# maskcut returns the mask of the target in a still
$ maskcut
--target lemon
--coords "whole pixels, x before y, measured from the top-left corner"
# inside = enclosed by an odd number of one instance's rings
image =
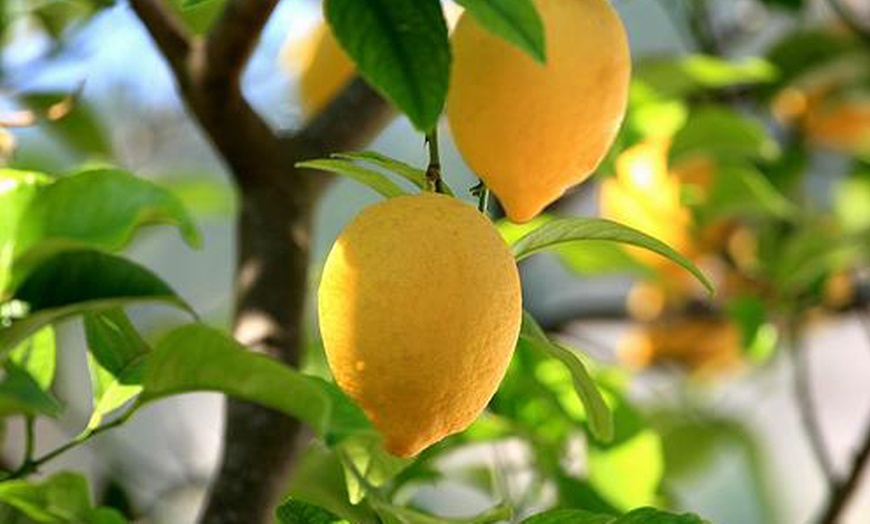
[[[619,350],[620,359],[633,367],[643,367],[660,364],[676,364],[700,376],[711,376],[733,371],[739,368],[743,361],[741,346],[741,332],[738,326],[728,319],[710,317],[712,318],[679,318],[657,321],[646,325],[631,333],[619,343]]]
[[[570,187],[583,181],[595,170],[615,138],[625,112],[630,74],[630,58],[627,37],[618,16],[606,0],[534,0],[546,31],[546,64],[539,63],[520,49],[484,29],[467,13],[462,15],[452,36],[453,62],[447,105],[447,116],[455,143],[468,164],[492,190],[502,204],[508,217],[515,222],[529,221]]]
[[[482,412],[503,378],[517,340],[521,319],[521,292],[516,262],[494,226],[472,206],[452,197],[429,193],[390,199],[363,211],[339,236],[327,258],[320,285],[318,304],[320,327],[330,369],[339,387],[360,405],[385,438],[385,448],[398,456],[412,456],[444,437],[463,430]]]
[[[616,175],[605,180],[601,185],[599,202],[602,216],[635,228],[664,242],[679,252],[690,256],[693,248],[691,213],[681,202],[681,179],[669,171],[667,160],[670,141],[663,139],[652,139],[640,143],[622,152],[616,162]],[[627,248],[631,254],[644,263],[659,270],[667,270],[677,267],[672,262],[654,253],[638,248]]]
[[[300,76],[299,81],[300,101],[305,118],[309,118],[319,112],[349,84],[356,72],[354,64],[343,50],[325,23],[321,23],[300,46],[296,46],[293,39],[289,39],[282,52],[281,62],[286,69],[299,72]]]

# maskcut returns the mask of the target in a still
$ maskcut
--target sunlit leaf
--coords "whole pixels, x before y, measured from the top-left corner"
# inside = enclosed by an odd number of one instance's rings
[[[21,217],[16,237],[14,278],[18,278],[36,261],[52,253],[73,247],[85,247],[116,251],[126,246],[141,227],[156,224],[167,224],[177,226],[190,246],[198,246],[201,242],[199,233],[181,201],[166,189],[123,171],[106,169],[87,171],[61,178],[41,191],[32,201]],[[30,263],[23,263],[21,255],[25,255]]]
[[[331,156],[336,158],[366,162],[387,170],[413,183],[417,188],[424,189],[427,185],[426,171],[415,167],[409,164],[376,152],[370,151],[364,152],[355,152],[337,153]],[[454,193],[444,180],[442,180],[442,187],[447,195],[454,195]]]
[[[612,415],[596,385],[577,354],[573,351],[549,339],[541,328],[529,313],[524,311],[521,338],[562,363],[570,371],[575,389],[587,412],[590,430],[595,437],[603,441],[612,440],[614,431]]]
[[[11,276],[10,272],[15,250],[15,240],[20,220],[25,211],[42,186],[51,183],[52,179],[46,175],[40,173],[3,169],[0,173],[0,300],[2,300],[7,290]]]
[[[512,249],[517,260],[521,260],[533,254],[569,243],[587,240],[609,241],[636,246],[652,251],[676,263],[694,275],[709,291],[713,291],[712,284],[694,263],[662,242],[638,230],[609,220],[573,217],[553,220],[542,225],[513,244]]]
[[[173,331],[160,342],[148,358],[140,402],[149,402],[173,395],[202,391],[220,392],[274,409],[305,422],[320,435],[328,439],[335,435],[371,430],[362,412],[345,398],[333,396],[322,380],[307,376],[273,359],[247,350],[233,339],[214,329],[200,324],[191,324]],[[338,405],[341,399],[345,405]]]
[[[56,339],[54,329],[49,326],[40,330],[11,351],[9,357],[10,361],[33,378],[40,388],[48,391],[54,379],[56,366]]]
[[[295,167],[312,169],[330,172],[345,176],[365,185],[387,198],[402,196],[408,193],[386,177],[383,173],[358,165],[346,160],[340,159],[320,159],[318,160],[311,160],[297,163]]]
[[[86,338],[91,357],[90,362],[94,408],[87,427],[92,429],[98,427],[105,416],[119,408],[143,391],[141,383],[144,374],[145,358],[151,348],[141,337],[124,312],[119,307],[109,310],[85,314],[84,323]]]
[[[20,514],[37,522],[54,523],[109,524],[122,524],[127,521],[114,510],[107,508],[97,508],[93,506],[87,480],[80,474],[68,472],[60,472],[43,481],[34,483],[26,480],[13,480],[0,482],[0,503],[4,503],[18,511]]]

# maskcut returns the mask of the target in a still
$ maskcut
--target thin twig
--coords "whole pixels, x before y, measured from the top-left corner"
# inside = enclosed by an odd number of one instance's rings
[[[279,0],[230,0],[226,4],[220,16],[211,29],[206,42],[207,75],[209,84],[227,86],[238,82],[247,63],[258,42],[263,29]]]
[[[32,462],[35,452],[35,443],[36,439],[35,424],[35,418],[32,414],[25,417],[25,447],[24,458],[22,463],[22,467]]]
[[[817,416],[817,409],[810,382],[810,371],[808,363],[808,352],[800,337],[797,327],[793,322],[787,328],[787,335],[789,339],[789,347],[787,353],[792,357],[794,395],[799,411],[802,425],[814,456],[824,476],[830,492],[834,491],[836,484],[836,475],[830,455],[824,440],[820,422]]]
[[[840,520],[847,507],[850,500],[859,487],[862,474],[870,462],[870,423],[868,423],[864,431],[863,438],[858,450],[853,459],[849,472],[844,480],[836,484],[829,497],[828,501],[817,522],[821,524],[837,524]],[[870,343],[870,324],[865,317],[866,311],[858,311],[858,319],[865,331],[865,339]]]
[[[191,49],[191,38],[180,19],[168,10],[162,0],[130,0],[130,5],[137,16],[145,26],[161,53],[168,62],[177,76],[183,76],[187,65],[186,63]]]
[[[83,444],[98,435],[109,430],[117,427],[126,422],[135,411],[134,407],[123,415],[113,421],[92,429],[85,430],[74,438],[41,456],[36,458],[29,458],[18,468],[2,480],[11,480],[25,477],[37,471],[45,464],[65,453]]]

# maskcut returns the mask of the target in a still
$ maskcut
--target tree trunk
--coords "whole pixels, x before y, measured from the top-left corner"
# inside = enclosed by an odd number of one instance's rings
[[[260,187],[246,187],[241,191],[242,199],[237,233],[236,314],[234,334],[239,341],[253,350],[262,352],[295,367],[299,363],[304,342],[304,319],[308,284],[307,279],[313,208],[319,192],[298,180],[290,191],[271,184]],[[288,477],[301,443],[299,423],[280,413],[255,405],[231,399],[227,402],[223,460],[210,496],[210,502],[201,520],[205,524],[255,524],[272,522],[274,508],[286,490]]]

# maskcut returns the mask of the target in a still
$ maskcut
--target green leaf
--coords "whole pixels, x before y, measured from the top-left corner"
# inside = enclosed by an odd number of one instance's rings
[[[40,522],[74,522],[91,509],[90,497],[87,482],[84,477],[78,474],[65,472],[59,473],[40,483],[32,483],[25,480],[16,480],[0,482],[0,502],[10,505],[26,516]]]
[[[27,315],[14,318],[2,324],[3,311],[0,307],[0,354],[17,345],[44,326],[87,311],[106,309],[130,303],[145,302],[162,302],[191,311],[169,286],[147,269],[125,259],[96,251],[83,250],[60,253],[40,263],[23,281],[13,295],[13,301],[6,304],[6,309],[13,309],[17,306],[27,309]]]
[[[183,203],[169,191],[146,180],[134,176],[125,171],[104,169],[83,172],[59,179],[42,190],[22,215],[16,241],[16,266],[22,266],[20,257],[24,255],[31,261],[69,247],[88,247],[117,252],[129,243],[138,229],[146,225],[165,224],[177,226],[190,246],[198,246],[201,242],[199,234]],[[20,276],[28,264],[23,267],[14,267],[15,275]]]
[[[197,35],[204,35],[211,27],[220,14],[227,0],[206,0],[202,1],[190,0],[170,0],[169,4],[185,25],[191,32]]]
[[[551,340],[528,312],[524,312],[520,338],[545,353],[561,362],[568,369],[571,374],[574,387],[587,412],[590,429],[593,435],[601,441],[609,441],[613,439],[614,430],[612,414],[593,380],[580,359],[575,352]]]
[[[707,198],[697,209],[702,221],[711,222],[722,218],[756,216],[763,218],[776,218],[784,220],[791,220],[798,216],[800,210],[784,195],[755,166],[748,165],[726,165],[717,167],[717,175]]]
[[[674,136],[670,152],[670,161],[675,162],[695,154],[700,154],[715,158],[725,165],[739,160],[771,159],[778,153],[777,143],[769,136],[761,122],[738,113],[729,107],[719,106],[706,106],[697,109],[691,113],[683,128]]]
[[[350,524],[349,521],[339,517],[324,509],[304,502],[292,499],[288,499],[281,504],[276,510],[277,524]]]
[[[220,392],[277,410],[306,423],[324,438],[360,431],[370,430],[367,421],[358,409],[348,401],[345,406],[339,406],[336,397],[326,386],[324,381],[307,376],[271,358],[249,351],[231,338],[212,328],[199,324],[191,324],[173,331],[162,340],[148,358],[143,382],[144,390],[140,398],[140,403],[150,402],[172,395],[203,391]]]
[[[427,184],[426,171],[415,167],[409,164],[376,152],[370,151],[364,152],[350,152],[333,154],[332,157],[341,159],[366,162],[387,170],[407,180],[420,189],[424,189]],[[442,186],[446,194],[452,196],[454,195],[453,191],[449,188],[444,180],[442,180]]]
[[[52,179],[45,175],[39,173],[6,169],[1,169],[0,174],[0,299],[5,296],[10,278],[10,274],[15,248],[15,239],[21,217],[42,186],[51,183]]]
[[[664,471],[662,446],[660,436],[652,430],[647,429],[639,431],[619,442],[605,447],[591,447],[588,452],[589,482],[605,499],[616,507],[624,510],[642,505],[654,503]]]
[[[62,411],[62,405],[49,393],[40,386],[30,374],[8,361],[4,367],[5,374],[0,382],[0,417],[7,416],[13,414],[42,415],[57,417]]]
[[[295,167],[320,170],[334,173],[348,177],[367,186],[383,196],[387,198],[402,196],[408,193],[390,180],[383,174],[377,171],[357,165],[347,160],[335,159],[317,159],[297,163]]]
[[[751,58],[735,62],[712,56],[696,54],[684,57],[653,58],[640,61],[634,72],[634,78],[654,90],[661,96],[683,98],[704,90],[725,88],[735,86],[770,83],[777,78],[777,70],[773,65],[763,59]]]
[[[684,514],[680,515],[666,512],[656,509],[647,507],[634,510],[620,517],[596,514],[581,510],[563,509],[552,510],[529,518],[523,521],[523,524],[705,524],[703,520],[693,514]]]
[[[546,63],[545,37],[543,24],[532,0],[457,0],[458,4],[462,5],[484,28],[512,43],[529,54],[540,63]]]
[[[348,499],[352,504],[358,504],[366,495],[367,486],[371,486],[376,488],[384,485],[409,465],[412,461],[394,456],[383,448],[380,436],[375,434],[362,434],[348,437],[339,444],[337,448],[344,467],[347,485]]]
[[[56,342],[54,329],[50,326],[42,329],[10,352],[10,361],[33,378],[40,388],[46,391],[50,388],[55,375],[56,363]]]
[[[23,103],[30,109],[40,114],[46,114],[49,118],[41,120],[40,124],[53,136],[72,151],[84,156],[96,156],[110,159],[113,155],[113,150],[111,142],[104,130],[102,124],[94,113],[80,97],[75,98],[69,93],[32,93],[22,97]],[[69,111],[59,118],[53,118],[52,111]]]
[[[337,40],[355,63],[361,75],[406,114],[417,129],[427,131],[434,127],[443,109],[447,93],[451,59],[447,28],[440,2],[436,0],[324,0],[325,15]]]
[[[105,416],[119,408],[143,391],[141,383],[144,372],[146,355],[150,352],[150,347],[141,337],[124,312],[119,307],[104,311],[85,314],[84,323],[86,338],[91,357],[90,362],[94,403],[93,413],[88,424],[89,430],[98,427]]]
[[[299,463],[293,472],[289,485],[288,496],[293,499],[306,502],[321,507],[354,523],[363,524],[380,524],[380,521],[365,501],[359,504],[354,505],[349,502],[349,496],[346,489],[346,479],[343,465],[336,450],[328,448],[318,441],[312,441],[302,454]]]
[[[662,242],[638,230],[609,220],[573,217],[557,219],[546,223],[523,237],[512,245],[513,252],[518,261],[536,253],[573,242],[591,240],[618,242],[643,248],[654,252],[671,260],[690,272],[712,293],[714,288],[711,283],[694,263]]]
[[[0,502],[12,507],[24,516],[37,522],[54,523],[98,524],[123,524],[127,521],[116,511],[108,508],[97,508],[92,505],[87,481],[80,473],[62,472],[54,475],[37,484],[26,480],[13,480],[0,482]]]

